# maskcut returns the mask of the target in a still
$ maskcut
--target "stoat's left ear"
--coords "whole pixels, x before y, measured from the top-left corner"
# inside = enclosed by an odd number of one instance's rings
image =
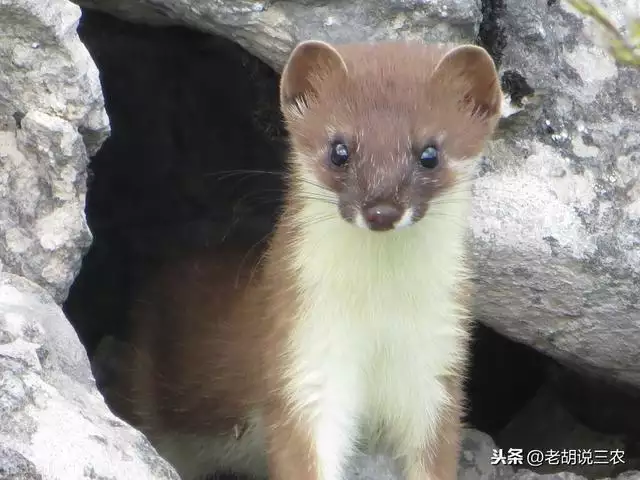
[[[346,75],[347,67],[342,57],[337,50],[326,42],[310,40],[298,44],[291,53],[281,75],[280,90],[280,97],[281,107],[285,108],[294,104],[300,99],[305,100],[316,95],[320,84],[331,75]]]
[[[444,88],[459,100],[465,104],[465,108],[469,106],[473,109],[474,114],[491,117],[499,116],[502,102],[502,93],[498,75],[494,61],[484,48],[472,45],[463,45],[454,48],[444,55],[437,65],[431,78],[432,84],[437,84],[439,88]]]

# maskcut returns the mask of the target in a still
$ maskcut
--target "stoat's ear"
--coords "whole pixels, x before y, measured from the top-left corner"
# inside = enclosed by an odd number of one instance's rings
[[[326,76],[335,74],[346,75],[347,67],[343,59],[336,49],[327,43],[320,41],[310,40],[298,44],[292,52],[282,72],[280,86],[280,101],[283,108],[293,105],[299,101],[316,95],[319,84]]]
[[[502,93],[496,67],[491,57],[484,48],[472,45],[464,45],[453,48],[438,63],[431,78],[432,84],[436,84],[440,88],[444,88],[458,100],[463,103],[465,108],[469,107],[473,109],[474,115],[493,117],[499,114],[502,102]]]

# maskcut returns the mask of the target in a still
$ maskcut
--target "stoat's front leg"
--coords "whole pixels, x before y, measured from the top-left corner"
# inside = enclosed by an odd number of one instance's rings
[[[357,414],[361,396],[356,388],[355,379],[345,373],[349,369],[345,367],[339,376],[326,372],[308,371],[306,377],[296,382],[289,402],[278,400],[273,402],[267,414],[268,429],[267,434],[267,450],[271,480],[343,480],[346,464],[353,451],[358,428]],[[312,384],[305,380],[322,378]]]
[[[400,455],[404,461],[407,480],[456,480],[459,453],[461,424],[461,407],[460,403],[462,395],[459,380],[455,378],[447,378],[443,382],[446,386],[450,401],[446,405],[441,412],[434,441]]]

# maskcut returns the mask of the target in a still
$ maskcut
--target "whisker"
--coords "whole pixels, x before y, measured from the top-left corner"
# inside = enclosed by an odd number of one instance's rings
[[[296,198],[303,200],[306,200],[322,202],[326,204],[335,206],[339,205],[338,201],[334,199],[319,197],[307,195],[296,195]]]
[[[282,203],[285,197],[281,196],[275,197],[269,193],[282,193],[281,190],[275,189],[263,189],[258,191],[250,192],[244,195],[237,200],[234,205],[234,210],[240,209],[242,206],[251,207],[265,205],[277,205]],[[303,193],[301,194],[295,194],[295,198],[314,202],[322,202],[334,206],[338,205],[337,199],[328,195],[318,194],[309,194]]]
[[[255,275],[268,253],[267,249],[265,249],[260,255],[254,266],[251,270],[251,271],[249,279],[249,283],[251,283],[252,282]],[[263,239],[263,242],[266,237],[266,235]]]
[[[224,170],[213,172],[209,172],[202,175],[206,177],[217,176],[221,179],[225,179],[241,175],[253,176],[258,175],[288,176],[291,175],[287,172],[283,171],[275,171],[252,169],[236,169],[232,170]]]
[[[245,205],[260,205],[275,204],[283,202],[283,196],[275,197],[268,194],[274,192],[281,193],[277,190],[261,190],[257,191],[249,192],[239,198],[235,203],[235,208]]]
[[[237,169],[233,170],[226,170],[206,173],[204,176],[217,176],[219,180],[224,180],[242,175],[244,175],[249,178],[259,175],[267,175],[278,176],[284,179],[298,181],[302,182],[327,192],[331,192],[331,190],[325,186],[306,178],[292,175],[290,172],[284,171],[275,171],[251,169]]]
[[[328,214],[324,214],[319,216],[312,219],[298,219],[295,221],[296,225],[302,228],[306,228],[325,222],[332,220],[336,220],[337,219],[335,215]]]
[[[235,283],[235,287],[238,288],[239,287],[240,277],[241,272],[245,263],[248,259],[255,249],[257,247],[268,239],[268,237],[274,232],[270,231],[264,235],[247,250],[243,256],[239,264],[236,276]],[[258,257],[256,264],[259,264],[264,256],[265,252],[261,252],[263,253]],[[255,264],[252,268],[252,272],[250,275],[250,282],[253,277],[253,271],[257,268]]]

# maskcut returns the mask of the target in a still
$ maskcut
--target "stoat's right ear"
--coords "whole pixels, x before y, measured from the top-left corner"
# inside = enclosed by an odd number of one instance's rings
[[[466,107],[471,106],[474,113],[494,118],[499,115],[503,97],[496,67],[491,57],[484,48],[473,45],[460,45],[450,50],[438,63],[432,75],[432,82],[437,83],[439,91],[446,91],[449,97],[457,100]]]
[[[281,75],[280,90],[280,102],[283,109],[296,105],[317,95],[320,82],[330,75],[346,75],[347,67],[342,57],[336,49],[327,43],[315,40],[309,40],[299,44],[293,49]]]

